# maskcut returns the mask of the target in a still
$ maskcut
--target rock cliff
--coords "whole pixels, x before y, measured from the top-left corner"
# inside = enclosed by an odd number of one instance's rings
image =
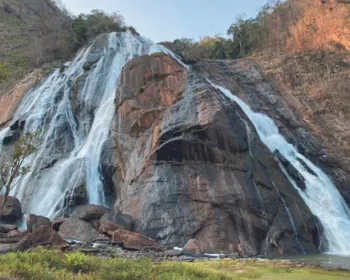
[[[197,239],[202,245],[205,252],[239,252],[245,256],[261,254],[277,255],[281,254],[314,253],[319,251],[319,233],[316,219],[281,171],[273,155],[259,139],[254,128],[236,104],[228,101],[202,77],[209,63],[198,65],[197,71],[188,71],[173,58],[164,55],[141,56],[129,62],[122,71],[115,100],[115,116],[112,129],[113,135],[109,145],[113,152],[105,163],[109,171],[113,173],[113,184],[117,199],[115,207],[119,210],[134,217],[136,230],[164,244],[178,246],[183,246],[190,239]],[[259,90],[268,84],[261,83],[262,77],[254,68],[249,71],[238,64],[240,74],[235,76],[228,72],[221,75],[235,83],[241,88],[248,86],[247,90]]]

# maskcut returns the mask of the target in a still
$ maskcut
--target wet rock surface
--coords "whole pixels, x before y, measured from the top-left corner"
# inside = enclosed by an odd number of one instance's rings
[[[133,217],[135,231],[151,238],[160,244],[174,246],[184,246],[191,238],[201,242],[203,253],[236,253],[246,257],[261,254],[272,255],[281,255],[319,252],[319,233],[316,220],[304,202],[279,168],[276,158],[259,139],[255,129],[236,103],[228,101],[201,76],[193,71],[189,72],[173,58],[164,55],[139,57],[128,63],[122,72],[115,100],[115,116],[112,129],[114,134],[111,140],[114,154],[110,154],[106,165],[112,170],[117,209]],[[262,86],[255,81],[262,80],[259,72],[249,69],[249,73],[242,68],[242,74],[231,75],[229,71],[224,74],[231,77],[239,90],[240,83],[247,84],[254,94]],[[297,128],[297,123],[293,115],[279,107],[291,127]],[[274,98],[266,96],[266,101],[275,104]]]

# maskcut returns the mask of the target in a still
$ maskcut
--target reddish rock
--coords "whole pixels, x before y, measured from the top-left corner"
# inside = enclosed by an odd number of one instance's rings
[[[183,253],[184,255],[195,256],[202,256],[204,253],[202,244],[197,240],[196,239],[192,239],[187,242],[183,249]]]
[[[261,248],[267,249],[269,255],[279,254],[275,242],[283,249],[284,254],[299,254],[303,251],[292,233],[294,229],[285,217],[285,209],[280,197],[284,198],[293,219],[303,247],[308,252],[318,252],[317,220],[310,212],[297,191],[282,172],[273,153],[262,143],[253,125],[236,102],[230,102],[203,77],[208,77],[221,86],[229,85],[229,89],[250,104],[278,110],[285,112],[284,108],[262,103],[277,96],[259,71],[251,62],[244,65],[242,61],[198,62],[190,72],[174,59],[165,55],[146,55],[132,60],[123,68],[115,98],[115,114],[112,126],[113,136],[103,157],[105,170],[112,170],[114,190],[118,197],[115,209],[132,216],[134,221],[134,230],[159,242],[163,245],[180,246],[193,237],[199,241],[204,252],[213,253],[220,252],[228,254],[238,252],[238,244],[242,244],[242,254],[250,256],[262,253]],[[197,65],[208,64],[200,74]],[[295,139],[292,132],[290,139]],[[212,68],[218,69],[213,73]]]
[[[27,217],[27,229],[29,233],[31,233],[35,231],[38,228],[42,226],[47,227],[51,227],[51,221],[47,217],[39,216],[33,214],[29,214]]]
[[[71,218],[69,219],[68,219],[60,226],[59,231],[59,235],[63,237],[65,239],[75,240],[85,242],[92,242],[101,240],[108,241],[109,241],[109,238],[104,235],[100,233],[95,229],[93,227],[90,223],[87,222],[77,218]]]
[[[13,197],[8,197],[2,211],[0,209],[0,219],[11,221],[15,221],[19,219],[23,216],[21,205],[18,199]],[[2,206],[5,198],[2,196],[0,196],[0,206]]]
[[[42,226],[37,228],[32,232],[34,233],[30,233],[25,236],[14,246],[15,250],[22,251],[26,250],[33,247],[42,246],[47,247],[53,249],[58,249],[62,246],[66,245],[67,244],[61,236],[54,230],[50,227]]]
[[[112,236],[114,231],[121,229],[123,229],[119,227],[119,226],[111,222],[104,220],[100,220],[99,231],[100,232],[107,235]]]
[[[88,221],[99,219],[105,214],[109,212],[110,212],[110,210],[102,206],[94,205],[83,205],[81,206],[77,206],[73,215],[73,216],[83,220]]]
[[[137,233],[132,232],[120,229],[114,231],[112,237],[112,243],[118,244],[122,246],[126,249],[133,250],[141,250],[146,247],[159,250],[160,246],[152,239]]]
[[[19,103],[26,92],[36,85],[44,75],[44,71],[40,70],[35,70],[26,77],[16,85],[12,91],[5,95],[0,96],[0,125],[6,124],[11,118],[13,114],[17,108]]]

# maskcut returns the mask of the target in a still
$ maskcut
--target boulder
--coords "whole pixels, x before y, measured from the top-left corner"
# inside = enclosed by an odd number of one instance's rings
[[[8,197],[2,210],[1,216],[0,216],[2,220],[11,221],[15,221],[19,219],[23,216],[22,210],[20,202],[17,198],[12,197]],[[5,197],[1,196],[0,197],[0,207],[2,206],[4,201]]]
[[[117,211],[119,212],[111,212],[104,214],[101,218],[101,222],[103,222],[107,221],[107,222],[115,224],[118,228],[123,229],[128,231],[132,231],[133,229],[133,220],[132,216],[125,214],[121,213],[123,212]]]
[[[67,242],[54,230],[50,227],[46,226],[41,226],[37,228],[33,231],[34,232],[28,234],[21,239],[14,247],[14,249],[20,251],[24,251],[30,248],[39,246],[43,246],[48,247],[52,249],[57,249],[67,245]]]
[[[38,228],[42,226],[49,227],[51,227],[51,221],[47,217],[39,216],[33,214],[29,214],[27,217],[27,229],[29,233],[31,233],[35,231]]]
[[[99,230],[100,224],[100,220],[93,220],[89,222],[93,227],[94,229]]]
[[[65,239],[75,240],[85,242],[92,242],[101,240],[106,241],[110,239],[104,235],[100,233],[95,229],[93,227],[90,223],[87,222],[77,218],[70,218],[63,222],[62,224],[59,228],[59,235]]]
[[[160,246],[152,239],[137,233],[132,232],[120,229],[119,229],[115,231],[114,230],[112,237],[112,243],[121,245],[124,248],[130,250],[141,250],[145,248],[160,250]]]
[[[105,214],[109,212],[110,212],[110,210],[102,206],[94,205],[83,205],[76,207],[74,214],[73,215],[73,216],[83,220],[88,221],[99,219]]]
[[[119,227],[119,226],[109,221],[101,219],[99,223],[99,229],[98,229],[100,233],[106,234],[110,236],[112,236],[114,231],[121,229],[123,229]]]
[[[18,228],[18,227],[14,225],[4,224],[0,224],[0,233],[7,233],[13,230],[17,230]]]
[[[195,239],[190,239],[184,247],[182,252],[183,252],[184,255],[192,256],[199,257],[197,256],[201,256],[205,253],[203,251],[203,247],[202,245],[199,241]]]
[[[12,230],[6,235],[9,237],[15,237],[20,236],[23,234],[17,230]]]
[[[55,219],[57,220],[53,221],[51,226],[54,230],[59,231],[60,227],[64,222],[68,220],[68,218],[58,218],[60,219]]]

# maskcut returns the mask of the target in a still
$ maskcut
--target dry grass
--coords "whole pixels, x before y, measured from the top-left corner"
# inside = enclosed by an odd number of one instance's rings
[[[328,0],[323,3],[319,0],[306,0],[301,1],[296,1],[298,8],[303,11],[296,23],[289,28],[290,33],[291,35],[287,42],[289,49],[296,51],[305,50],[307,49],[312,50],[327,49],[331,48],[333,49],[338,48],[350,50],[350,10],[349,5],[339,4],[337,0]]]
[[[266,76],[274,81],[277,88],[281,94],[292,107],[301,114],[305,122],[316,136],[321,139],[329,154],[342,158],[346,163],[350,163],[350,124],[349,120],[350,116],[350,54],[345,51],[341,52],[321,51],[312,51],[276,57],[274,53],[265,52],[262,54],[252,57],[262,68]]]

